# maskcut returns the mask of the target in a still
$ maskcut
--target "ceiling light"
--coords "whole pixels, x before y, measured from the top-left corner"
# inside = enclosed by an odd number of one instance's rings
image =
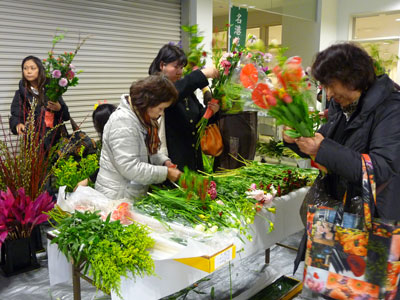
[[[395,20],[396,22],[400,22],[400,18],[396,18]]]
[[[245,4],[241,4],[240,6],[247,7],[249,5]]]
[[[252,5],[253,6],[248,6],[248,8],[253,9],[256,7]]]

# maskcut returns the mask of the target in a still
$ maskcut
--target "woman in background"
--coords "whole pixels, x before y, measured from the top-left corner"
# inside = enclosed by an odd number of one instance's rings
[[[22,78],[19,83],[19,88],[15,93],[11,106],[11,116],[9,120],[11,131],[15,134],[22,135],[25,131],[25,125],[30,109],[35,106],[34,116],[36,123],[39,127],[39,130],[43,131],[42,137],[52,128],[70,119],[68,108],[61,96],[56,102],[50,101],[46,95],[46,77],[44,68],[40,59],[34,56],[29,56],[23,59],[21,66],[22,72]],[[53,133],[47,136],[45,142],[45,147],[47,148],[56,143],[61,135],[61,128],[55,128]]]
[[[208,86],[208,78],[214,78],[218,76],[218,71],[213,67],[196,70],[187,75],[181,79],[183,70],[187,63],[187,59],[184,53],[179,47],[170,44],[166,44],[159,50],[158,54],[152,63],[149,69],[149,74],[156,74],[161,73],[168,77],[174,84],[179,94],[177,102],[173,104],[165,110],[165,130],[168,153],[169,157],[176,163],[179,169],[183,170],[184,166],[188,166],[192,170],[203,170],[202,153],[200,147],[196,150],[196,144],[198,137],[196,125],[203,115],[205,111],[205,107],[199,101],[193,91]],[[207,103],[215,114],[219,109],[219,104]],[[217,118],[211,118],[210,123],[215,122]]]

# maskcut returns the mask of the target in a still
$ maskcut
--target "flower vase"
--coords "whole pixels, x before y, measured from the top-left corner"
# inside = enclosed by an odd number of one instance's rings
[[[28,238],[24,238],[13,240],[5,240],[1,247],[1,253],[0,266],[5,276],[7,277],[15,275],[35,269],[41,267],[37,261],[36,254],[33,248],[31,237],[26,237]]]

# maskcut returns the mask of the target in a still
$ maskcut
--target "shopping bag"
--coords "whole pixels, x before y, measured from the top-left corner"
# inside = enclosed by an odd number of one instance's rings
[[[308,209],[306,230],[308,235],[304,274],[304,295],[311,294],[315,297],[320,294],[335,299],[395,299],[396,293],[399,281],[400,265],[400,223],[383,219],[371,218],[376,207],[376,191],[372,163],[368,155],[362,154],[362,169],[363,173],[362,186],[362,203],[363,209],[361,215],[344,212],[343,207],[336,209],[326,207],[310,205]]]
[[[218,127],[215,123],[211,124],[206,127],[205,132],[200,142],[201,146],[201,148],[204,154],[214,156],[220,156],[223,150],[223,146],[222,137]]]

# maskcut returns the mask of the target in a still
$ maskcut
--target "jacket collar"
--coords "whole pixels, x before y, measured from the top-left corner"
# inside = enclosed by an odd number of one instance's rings
[[[122,94],[121,97],[120,102],[119,109],[122,109],[127,112],[132,119],[140,126],[141,131],[145,133],[147,132],[143,125],[142,125],[140,121],[136,115],[132,110],[127,100],[128,94]]]
[[[365,92],[361,95],[360,99],[361,111],[355,117],[347,127],[346,131],[360,127],[368,117],[372,113],[389,97],[393,90],[393,82],[386,74],[377,78],[371,87]],[[333,104],[334,108],[337,112],[336,117],[336,121],[338,121],[343,113],[340,105],[335,102]]]

